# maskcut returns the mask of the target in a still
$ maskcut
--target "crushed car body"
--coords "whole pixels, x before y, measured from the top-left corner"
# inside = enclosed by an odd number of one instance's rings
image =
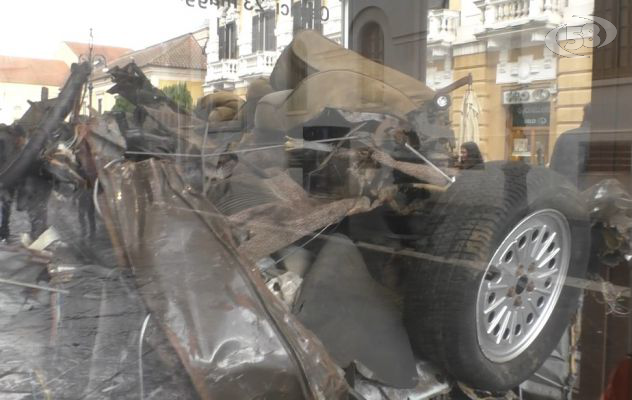
[[[32,367],[15,373],[38,377],[35,392],[55,397],[251,399],[436,399],[460,385],[464,392],[503,395],[528,380],[560,343],[573,342],[566,336],[581,288],[561,288],[541,302],[548,315],[537,329],[530,327],[528,312],[521,326],[522,301],[531,301],[527,271],[516,275],[511,301],[516,314],[479,314],[472,308],[479,301],[486,286],[506,255],[504,230],[490,225],[504,219],[532,234],[538,220],[555,227],[586,248],[552,265],[578,264],[567,276],[582,278],[590,228],[586,204],[600,196],[589,192],[584,199],[545,168],[527,168],[513,164],[490,163],[480,170],[456,171],[453,156],[454,140],[437,97],[471,82],[471,77],[436,93],[421,82],[343,48],[316,33],[309,30],[296,35],[277,62],[269,82],[243,100],[222,93],[207,96],[194,112],[184,110],[150,83],[136,64],[112,68],[113,92],[135,105],[133,113],[115,113],[88,119],[77,118],[77,105],[90,71],[87,64],[77,65],[55,104],[46,113],[15,161],[0,171],[2,189],[10,188],[38,158],[46,159],[56,180],[87,191],[106,229],[98,248],[81,247],[89,262],[67,258],[68,247],[81,236],[74,227],[60,230],[59,238],[23,263],[46,263],[48,279],[37,283],[49,296],[39,317],[53,328],[41,332],[51,347],[38,353]],[[487,340],[490,345],[465,367],[455,367],[453,351],[468,349]],[[54,134],[68,124],[70,152],[85,151],[83,161],[58,155],[61,138]],[[468,331],[445,320],[441,311],[461,306],[468,311]],[[474,282],[458,288],[471,296],[452,304],[451,276]],[[559,188],[555,197],[536,197],[530,190],[537,185]],[[531,240],[542,256],[554,243],[535,234]],[[538,357],[528,362],[522,357],[545,334],[546,342],[537,345]],[[475,232],[475,217],[490,223],[472,239],[461,232]],[[444,250],[432,252],[433,232],[441,232]],[[542,212],[559,205],[564,194],[571,205],[548,215]],[[611,227],[630,222],[610,216]],[[502,345],[511,334],[518,346]],[[457,344],[436,345],[454,336]],[[521,243],[526,234],[509,239]],[[559,249],[543,265],[556,260]],[[431,316],[416,317],[425,308]]]

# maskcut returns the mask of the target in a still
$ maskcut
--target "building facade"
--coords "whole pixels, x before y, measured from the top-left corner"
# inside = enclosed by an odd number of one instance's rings
[[[315,29],[330,39],[342,44],[343,40],[342,29],[342,3],[338,0],[271,0],[251,1],[235,0],[231,1],[218,1],[217,7],[210,7],[209,38],[206,50],[208,60],[206,82],[204,86],[204,93],[210,93],[220,90],[234,91],[239,94],[244,94],[249,83],[258,78],[269,76],[281,52],[292,40],[294,33],[303,29]]]
[[[133,51],[132,49],[119,47],[94,44],[92,46],[88,43],[63,41],[57,50],[55,58],[64,62],[69,66],[73,63],[79,62],[88,58],[91,51],[98,68],[100,62],[104,65],[108,64],[124,55]]]
[[[577,34],[586,21],[573,16],[591,16],[594,2],[590,0],[574,1],[571,8],[565,0],[452,0],[428,12],[428,58],[426,83],[435,90],[469,74],[473,77],[473,90],[476,94],[480,105],[480,147],[486,159],[520,159],[533,164],[547,165],[556,140],[563,132],[577,127],[582,123],[584,106],[591,102],[592,46]],[[546,39],[549,32],[564,24],[580,29],[563,30],[557,38],[562,48],[568,44],[579,44],[571,57],[560,56],[547,48]],[[455,131],[459,132],[462,112],[463,96],[467,88],[462,88],[453,93],[451,117]]]
[[[343,11],[343,29],[345,46],[359,53],[372,60],[403,72],[423,82],[426,74],[427,13],[430,1],[408,0],[393,1],[387,0],[341,0]]]
[[[208,28],[203,28],[140,50],[128,52],[118,58],[108,61],[94,71],[91,81],[93,88],[92,102],[94,110],[99,113],[110,111],[116,102],[115,96],[108,93],[113,84],[107,69],[117,66],[122,67],[132,62],[136,63],[153,85],[161,89],[181,82],[186,84],[194,103],[204,94],[202,88],[206,74],[206,58],[203,47],[206,45]]]
[[[480,147],[486,159],[520,159],[533,164],[547,165],[556,140],[562,132],[578,127],[582,123],[584,106],[591,102],[592,47],[587,43],[574,50],[575,58],[557,55],[546,46],[546,37],[551,31],[564,24],[580,28],[586,21],[573,16],[592,15],[594,0],[579,0],[570,6],[566,0],[446,0],[394,2],[385,0],[342,0],[260,1],[256,7],[249,1],[234,0],[221,2],[210,10],[209,38],[206,50],[208,61],[204,93],[227,89],[243,95],[249,82],[257,78],[269,76],[280,53],[299,29],[317,29],[329,38],[374,60],[397,69],[425,82],[433,89],[439,89],[471,73],[473,80],[472,90],[476,93],[480,107],[479,119]],[[452,93],[451,121],[455,132],[459,134],[465,92],[467,88],[463,87]],[[561,46],[583,40],[580,29],[558,37]],[[411,12],[419,18],[410,18]]]
[[[69,73],[70,69],[63,61],[26,58],[18,57],[0,56],[0,123],[10,124],[21,117],[30,108],[29,101],[39,101],[44,97],[56,98],[59,90],[63,85]]]

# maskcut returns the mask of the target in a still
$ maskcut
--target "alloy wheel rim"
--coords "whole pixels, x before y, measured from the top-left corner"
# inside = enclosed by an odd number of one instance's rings
[[[533,213],[521,220],[499,245],[485,271],[478,290],[476,308],[477,337],[479,345],[484,355],[493,362],[506,362],[516,358],[534,342],[548,321],[556,305],[566,280],[571,251],[570,229],[566,218],[558,211],[551,209],[544,209]]]

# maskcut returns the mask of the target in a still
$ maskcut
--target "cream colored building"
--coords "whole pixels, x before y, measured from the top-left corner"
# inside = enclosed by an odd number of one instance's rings
[[[61,43],[56,53],[56,57],[55,58],[64,62],[69,66],[79,61],[87,59],[91,53],[90,44],[84,43],[66,41]],[[128,53],[132,52],[132,49],[126,48],[102,45],[96,44],[92,44],[92,53],[93,59],[98,60],[97,67],[99,62],[105,64],[117,59]]]
[[[342,29],[342,9],[340,0],[262,0],[255,3],[241,0],[233,0],[209,9],[209,39],[206,49],[208,66],[204,92],[209,93],[220,90],[230,90],[243,95],[249,83],[255,79],[269,76],[278,58],[285,47],[291,42],[296,31],[302,29],[313,29],[319,31],[325,36],[341,44],[343,40]]]
[[[206,74],[206,56],[204,52],[204,47],[208,38],[208,27],[204,26],[203,28],[140,50],[129,52],[119,58],[109,61],[105,65],[94,72],[92,80],[93,90],[92,104],[94,110],[100,113],[111,110],[116,101],[115,96],[107,92],[113,85],[107,69],[117,66],[122,67],[132,62],[136,63],[154,86],[161,89],[180,82],[184,82],[191,93],[194,102],[203,95],[203,86]]]
[[[69,74],[69,68],[63,61],[26,58],[16,57],[0,56],[0,123],[10,124],[23,115],[30,106],[28,102],[42,100],[42,87],[47,89],[49,98],[56,97],[61,87]]]
[[[570,8],[565,0],[450,0],[449,7],[429,10],[429,17],[427,84],[436,89],[472,73],[474,90],[481,106],[480,121],[480,147],[486,159],[521,159],[536,164],[547,164],[557,137],[562,133],[582,124],[583,108],[591,99],[592,59],[587,57],[562,57],[552,52],[545,44],[546,35],[560,25],[580,26],[587,22],[572,16],[593,14],[593,0],[575,0]],[[462,88],[453,93],[451,116],[455,132],[459,133],[463,98],[466,88]],[[590,55],[592,48],[583,47],[574,52],[582,56]],[[578,37],[560,37],[562,45],[568,40]]]

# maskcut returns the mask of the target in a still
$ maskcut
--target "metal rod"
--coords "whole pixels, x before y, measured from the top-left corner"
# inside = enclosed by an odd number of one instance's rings
[[[278,264],[284,260],[288,257],[294,254],[300,249],[302,249],[310,243],[319,237],[326,229],[330,227],[333,223],[327,225],[314,235],[308,240],[300,246],[298,246],[290,252],[283,256],[275,262],[275,265]]]
[[[202,183],[202,192],[205,196],[206,195],[207,189],[205,162],[206,161],[205,154],[207,140],[208,136],[208,132],[209,122],[207,121],[204,133],[204,137],[201,150],[201,163],[202,171],[201,175]]]
[[[95,180],[92,196],[93,196],[93,202],[97,213],[102,219],[103,217],[102,213],[98,200],[99,180],[98,176]],[[113,160],[112,160],[106,164],[103,168],[103,170],[107,169],[110,166],[118,162],[120,162],[124,160],[123,158],[118,158]]]
[[[149,152],[127,151],[126,154],[135,155],[149,155],[160,156],[183,157],[199,158],[202,157],[217,157],[223,155],[239,154],[272,149],[277,148],[282,148],[286,146],[285,142],[284,144],[265,146],[248,149],[242,149],[218,153],[206,154],[175,153],[153,152]],[[358,136],[351,136],[347,137],[337,138],[309,141],[313,143],[319,143],[336,142],[362,138]]]
[[[150,312],[145,318],[141,327],[141,329],[138,346],[138,359],[139,377],[140,399],[143,400],[144,398],[144,387],[143,366],[142,357],[143,353],[142,352],[144,336],[151,316]]]
[[[628,337],[628,347],[627,351],[629,356],[632,356],[632,263],[628,261],[629,277],[629,291],[630,289],[629,296],[630,294],[629,303],[629,313],[628,317],[629,321]]]
[[[0,283],[16,286],[29,288],[47,291],[57,293],[65,294],[69,294],[69,291],[67,290],[51,288],[51,287],[37,285],[20,282],[11,280],[5,279],[0,278]]]
[[[90,64],[90,74],[88,78],[88,84],[89,98],[88,100],[89,104],[88,114],[91,118],[93,116],[92,107],[93,106],[92,102],[93,88],[92,80],[93,60],[93,51],[94,47],[93,42],[93,30],[94,29],[90,28],[90,37],[89,50],[88,61]]]
[[[408,143],[405,143],[405,147],[420,158],[427,164],[447,180],[450,184],[454,183],[455,179],[454,177],[450,177],[433,163],[415,149]]]

